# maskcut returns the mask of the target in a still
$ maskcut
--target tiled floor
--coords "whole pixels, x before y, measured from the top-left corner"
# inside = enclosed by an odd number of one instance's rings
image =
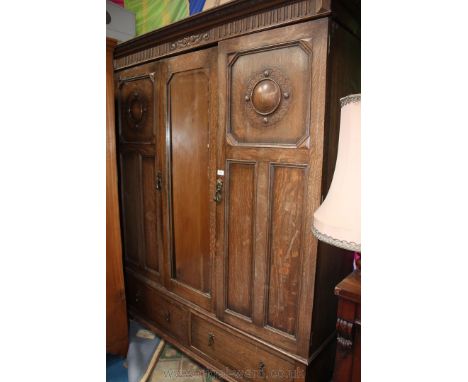
[[[154,369],[148,382],[175,382],[222,382],[221,380],[216,378],[213,374],[187,357],[169,344],[166,344]]]

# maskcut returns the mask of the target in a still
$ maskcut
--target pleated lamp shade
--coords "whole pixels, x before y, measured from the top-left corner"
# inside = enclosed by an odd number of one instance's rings
[[[314,213],[313,232],[318,239],[338,247],[357,252],[361,252],[360,221],[361,198],[360,142],[361,94],[356,94],[341,98],[341,117],[337,159],[334,175],[328,194],[322,204]]]

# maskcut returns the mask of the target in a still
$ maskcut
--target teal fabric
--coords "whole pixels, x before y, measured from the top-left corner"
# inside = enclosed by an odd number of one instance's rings
[[[125,359],[123,357],[117,356],[110,354],[106,354],[106,382],[128,382],[128,375],[127,370],[124,366]]]

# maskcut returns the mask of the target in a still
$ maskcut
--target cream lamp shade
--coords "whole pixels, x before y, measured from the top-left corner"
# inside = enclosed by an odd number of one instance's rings
[[[327,195],[320,207],[315,211],[312,231],[318,239],[334,246],[357,252],[361,252],[360,225],[361,216],[360,189],[361,178],[360,161],[360,139],[361,97],[360,93],[341,98],[341,118],[337,158],[334,176]]]

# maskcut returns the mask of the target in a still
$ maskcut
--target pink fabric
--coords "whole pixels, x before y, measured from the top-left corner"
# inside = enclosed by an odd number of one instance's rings
[[[361,253],[359,252],[354,252],[354,261],[353,263],[354,269],[360,269],[360,266],[358,266],[358,262],[359,264],[361,260]]]
[[[124,0],[112,0],[110,1],[122,7],[124,7]]]

